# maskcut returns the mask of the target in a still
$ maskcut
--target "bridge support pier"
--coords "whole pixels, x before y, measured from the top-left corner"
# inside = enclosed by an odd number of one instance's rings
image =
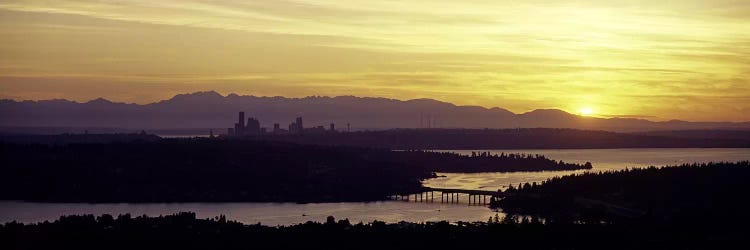
[[[435,199],[434,195],[435,191],[440,192],[440,202],[442,203],[461,204],[462,194],[466,194],[467,199],[467,203],[469,206],[476,205],[486,205],[495,202],[503,197],[509,196],[507,194],[495,192],[479,190],[448,189],[447,189],[439,189],[429,188],[418,193],[408,194],[396,194],[387,197],[393,200],[404,201],[408,202],[412,201],[412,194],[414,202],[434,203]]]

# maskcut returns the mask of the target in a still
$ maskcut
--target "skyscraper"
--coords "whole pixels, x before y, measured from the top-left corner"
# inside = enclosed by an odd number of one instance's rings
[[[245,122],[245,113],[243,112],[239,112],[239,120],[235,130],[236,135],[242,135],[244,134]]]
[[[245,133],[248,134],[255,135],[260,133],[260,124],[258,119],[254,118],[248,118],[247,123],[245,129],[246,127]]]
[[[303,132],[304,130],[303,122],[302,117],[297,117],[295,122],[298,128],[299,132]]]

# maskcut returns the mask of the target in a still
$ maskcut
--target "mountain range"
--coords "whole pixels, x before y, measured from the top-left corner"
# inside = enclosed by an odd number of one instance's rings
[[[540,109],[525,113],[517,114],[502,108],[488,108],[477,106],[460,106],[431,99],[398,100],[394,99],[346,96],[330,97],[315,96],[299,98],[244,96],[233,94],[225,96],[213,91],[177,95],[170,99],[144,105],[113,102],[102,98],[83,103],[59,99],[38,101],[0,100],[0,127],[8,128],[31,127],[55,127],[78,128],[88,127],[132,129],[174,129],[229,128],[237,121],[237,111],[245,111],[247,117],[254,117],[259,119],[263,127],[272,127],[274,123],[279,123],[283,129],[298,116],[304,117],[304,126],[326,126],[332,123],[336,124],[338,129],[346,129],[346,124],[350,124],[352,130],[402,128],[567,128],[624,132],[679,130],[702,130],[711,129],[744,130],[750,129],[750,122],[692,122],[676,120],[661,122],[630,118],[600,118],[574,115],[557,109]]]

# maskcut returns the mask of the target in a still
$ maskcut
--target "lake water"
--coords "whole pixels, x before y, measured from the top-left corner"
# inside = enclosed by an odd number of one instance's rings
[[[569,150],[489,150],[492,154],[511,153],[539,154],[555,160],[562,160],[566,162],[579,163],[591,162],[594,168],[588,171],[599,171],[616,170],[637,167],[679,165],[684,163],[728,161],[732,162],[750,160],[750,149],[743,148],[741,149],[601,149]],[[464,174],[446,173],[437,173],[439,175],[448,177],[431,179],[424,182],[424,185],[429,187],[496,190],[501,187],[529,182],[540,182],[552,177],[585,172],[583,170],[575,171],[552,171],[530,172],[494,173]],[[443,152],[453,152],[470,155],[473,150],[451,150]]]
[[[194,203],[116,204],[56,203],[37,203],[10,201],[0,201],[0,223],[12,221],[27,222],[38,222],[57,219],[60,215],[79,214],[124,214],[157,216],[186,211],[196,212],[199,218],[215,217],[222,214],[231,219],[246,223],[261,223],[267,225],[286,225],[314,221],[324,221],[327,216],[332,215],[338,219],[347,218],[354,223],[377,220],[389,222],[409,221],[413,222],[436,221],[486,221],[488,217],[498,214],[484,206],[469,206],[466,202],[466,197],[462,195],[460,204],[444,204],[439,202],[441,196],[436,192],[437,203],[419,203],[402,201],[329,203],[303,204],[287,203]],[[595,171],[615,170],[630,167],[658,166],[697,162],[750,160],[750,149],[596,149],[594,150],[489,150],[493,153],[515,153],[542,154],[552,159],[578,163],[592,162]],[[507,185],[517,185],[522,182],[540,182],[553,176],[564,175],[583,171],[547,171],[539,172],[461,174],[440,173],[446,176],[425,181],[423,185],[431,187],[494,190]],[[457,150],[451,151],[469,155],[472,150]]]

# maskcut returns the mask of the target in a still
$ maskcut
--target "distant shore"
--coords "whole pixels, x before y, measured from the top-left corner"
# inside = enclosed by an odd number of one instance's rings
[[[323,133],[287,134],[267,133],[258,135],[236,136],[228,137],[233,140],[273,141],[312,145],[386,148],[397,150],[480,150],[503,149],[607,149],[630,148],[750,148],[750,131],[734,130],[701,130],[667,131],[635,133],[620,133],[604,131],[547,128],[521,128],[517,129],[400,129]],[[39,128],[26,131],[17,127],[13,132],[0,133],[0,142],[19,143],[63,144],[70,143],[96,143],[139,139],[136,135],[143,131],[150,136],[161,131],[157,130],[122,132],[112,132],[117,130],[105,130],[100,128],[87,134],[83,129],[75,129],[76,133],[53,133],[54,128]],[[164,133],[162,138],[173,138],[210,137],[209,129],[189,129],[175,134]],[[227,137],[215,131],[217,137]]]

